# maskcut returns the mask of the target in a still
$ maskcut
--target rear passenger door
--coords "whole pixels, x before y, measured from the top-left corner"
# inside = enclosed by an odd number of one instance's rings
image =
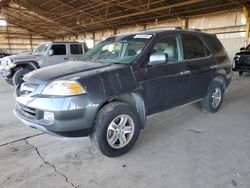
[[[79,60],[79,59],[83,54],[84,52],[82,44],[78,43],[80,44],[76,43],[72,43],[70,44],[69,45],[69,52],[70,52],[69,56],[69,60],[74,61]]]
[[[193,34],[183,34],[185,33],[181,34],[181,35],[184,53],[184,61],[187,63],[188,69],[190,72],[190,80],[188,92],[188,100],[191,101],[197,100],[203,98],[207,92],[209,85],[215,71],[213,68],[213,58],[210,51],[203,41],[199,35]]]

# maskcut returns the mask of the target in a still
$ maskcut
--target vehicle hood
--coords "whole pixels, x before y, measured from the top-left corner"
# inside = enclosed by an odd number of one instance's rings
[[[72,61],[64,63],[63,63],[56,65],[54,65],[36,70],[28,74],[24,77],[24,81],[29,82],[40,84],[44,84],[51,81],[60,79],[67,80],[74,80],[78,78],[76,77],[84,77],[112,69],[122,66],[123,65],[114,64],[86,62],[80,61]]]
[[[44,55],[40,54],[18,54],[16,55],[11,55],[3,58],[3,60],[5,59],[9,59],[13,62],[16,63],[24,61],[37,61],[41,59]]]

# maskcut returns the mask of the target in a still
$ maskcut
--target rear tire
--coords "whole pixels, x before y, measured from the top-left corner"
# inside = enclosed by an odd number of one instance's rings
[[[139,135],[141,125],[137,111],[130,105],[122,102],[112,102],[101,108],[97,115],[94,127],[90,137],[92,141],[97,147],[101,153],[109,157],[116,157],[124,154],[130,150],[134,145]]]
[[[208,92],[204,98],[201,102],[201,105],[204,110],[208,112],[214,113],[218,111],[223,101],[224,97],[224,90],[223,86],[220,82],[214,81],[211,85]]]
[[[13,79],[13,84],[16,86],[21,83],[23,82],[23,77],[28,73],[32,71],[28,69],[22,69],[24,68],[20,69],[15,72],[12,81]]]
[[[243,75],[243,71],[239,71],[239,76],[242,76]]]

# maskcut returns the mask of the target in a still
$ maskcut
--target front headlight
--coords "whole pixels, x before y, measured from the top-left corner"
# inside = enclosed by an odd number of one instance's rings
[[[12,59],[7,59],[6,62],[6,64],[8,68],[12,68],[16,67],[16,64],[14,64]]]
[[[77,82],[75,81],[54,81],[47,85],[42,92],[43,95],[63,96],[77,95],[80,94],[86,93],[85,89]]]
[[[235,55],[235,58],[239,59],[240,57],[240,55]]]
[[[2,58],[1,61],[1,67],[5,69],[9,69],[14,67],[17,65],[13,64],[13,62],[8,58]]]

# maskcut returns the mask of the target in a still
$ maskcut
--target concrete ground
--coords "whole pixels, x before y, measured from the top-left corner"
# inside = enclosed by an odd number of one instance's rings
[[[144,187],[165,188],[232,188],[236,187],[245,188],[250,188],[250,79],[249,75],[240,78],[235,77],[228,91],[225,95],[225,100],[219,112],[215,114],[205,113],[201,111],[198,104],[178,108],[154,115],[148,119],[146,128],[142,131],[135,147],[127,154],[118,158],[108,158],[100,154],[90,142],[88,138],[83,138],[82,140],[66,142],[58,140],[48,135],[42,134],[38,131],[23,125],[13,116],[12,111],[14,103],[12,88],[0,80],[0,188],[15,187],[33,188],[35,187],[58,188],[75,187],[90,188],[101,187],[106,188],[115,187],[120,188],[127,187],[146,188]]]

